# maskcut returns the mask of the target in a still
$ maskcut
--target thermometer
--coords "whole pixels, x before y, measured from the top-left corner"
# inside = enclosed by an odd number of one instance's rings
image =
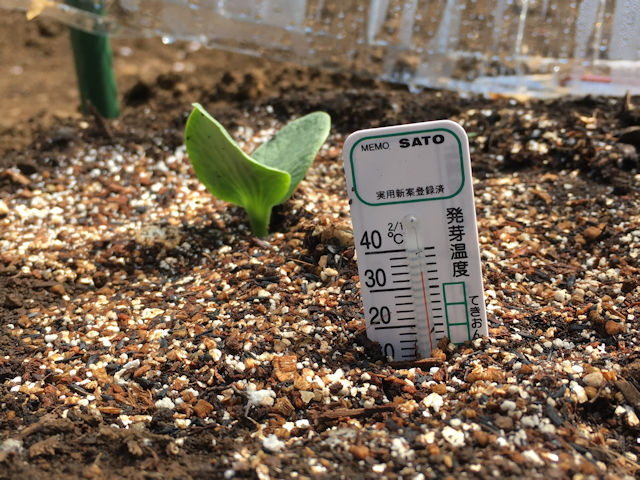
[[[409,360],[428,357],[443,336],[457,344],[488,335],[467,135],[462,127],[455,122],[444,120],[356,131],[349,136],[344,144],[343,157],[355,240],[362,297],[368,338],[380,344],[385,355],[395,360]]]

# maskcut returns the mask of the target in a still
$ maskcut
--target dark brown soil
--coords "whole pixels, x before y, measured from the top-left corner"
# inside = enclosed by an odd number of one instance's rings
[[[0,202],[26,206],[46,188],[87,200],[86,213],[75,218],[78,231],[104,225],[105,238],[76,242],[45,221],[39,234],[55,231],[59,242],[35,251],[47,260],[34,260],[18,253],[20,228],[30,235],[30,218],[10,224],[13,212],[0,212],[0,284],[0,478],[414,478],[638,478],[640,429],[639,252],[638,99],[584,98],[521,102],[506,98],[465,98],[451,92],[427,91],[420,93],[339,73],[321,72],[230,54],[148,40],[114,41],[123,115],[113,122],[79,115],[66,29],[48,21],[25,22],[18,13],[0,17],[0,63],[13,73],[0,76],[3,115],[0,119]],[[353,247],[336,229],[350,229],[339,156],[345,136],[357,129],[451,117],[463,125],[471,137],[472,157],[492,340],[461,346],[443,345],[435,359],[407,366],[387,364],[364,336]],[[332,138],[294,198],[275,213],[269,243],[250,237],[242,210],[211,200],[181,217],[170,217],[183,192],[198,189],[186,159],[169,161],[183,141],[184,124],[193,101],[201,102],[232,132],[259,131],[317,109],[327,111],[333,119]],[[276,359],[253,361],[268,352],[293,359],[329,381],[326,392],[280,372]],[[90,342],[88,314],[99,316],[100,302],[109,302],[119,330],[108,346]],[[180,243],[141,242],[127,221],[177,230]],[[152,317],[143,327],[129,327],[134,296],[147,308],[165,310],[170,318]],[[371,383],[371,404],[350,399],[334,376],[339,369],[354,387]],[[248,401],[247,381],[278,394],[275,406]],[[110,171],[101,163],[116,152],[130,159],[135,171]],[[321,281],[321,259],[340,274],[313,293],[306,284]],[[279,294],[288,308],[274,318],[262,291]],[[105,364],[96,386],[82,381],[97,361]],[[152,190],[158,207],[136,207],[134,202]],[[173,392],[185,401],[174,411],[161,406]],[[45,336],[67,331],[83,341],[45,340]],[[445,399],[440,411],[424,403],[433,393]],[[313,326],[312,333],[281,333],[296,324]],[[274,434],[287,447],[270,449],[263,439]],[[115,380],[124,363],[141,361],[122,374],[123,384]],[[190,276],[207,279],[201,285],[179,283]],[[153,191],[143,166],[161,186]],[[462,443],[450,437],[451,429],[464,433]],[[181,377],[204,404],[190,397]],[[326,398],[303,400],[310,390]],[[602,374],[603,382],[595,385],[590,373]],[[291,289],[280,271],[290,269]],[[304,314],[286,314],[305,305]],[[236,357],[245,367],[233,369]],[[159,266],[171,258],[171,269]]]

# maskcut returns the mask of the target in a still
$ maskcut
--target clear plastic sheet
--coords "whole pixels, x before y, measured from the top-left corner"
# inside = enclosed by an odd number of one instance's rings
[[[412,87],[424,86],[483,93],[519,93],[537,96],[597,94],[620,95],[625,93],[640,94],[640,0],[192,0],[105,0],[105,16],[98,16],[72,8],[56,0],[49,0],[39,12],[86,31],[114,36],[161,36],[166,43],[177,39],[201,42],[206,45],[281,60],[354,73],[406,84]],[[32,0],[0,0],[1,8],[29,10]]]

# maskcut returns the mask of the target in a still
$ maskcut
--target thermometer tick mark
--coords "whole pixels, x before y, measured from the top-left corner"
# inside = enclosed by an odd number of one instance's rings
[[[365,252],[365,255],[387,254],[394,253],[405,252],[405,250],[403,249],[396,249],[392,250],[385,250],[371,251]]]
[[[386,330],[401,329],[410,328],[414,328],[417,326],[414,324],[410,324],[408,325],[401,325],[387,326],[375,327],[374,330]]]
[[[397,288],[381,289],[377,289],[371,290],[369,291],[373,293],[380,292],[401,291],[411,290],[407,287],[403,287],[401,288]]]

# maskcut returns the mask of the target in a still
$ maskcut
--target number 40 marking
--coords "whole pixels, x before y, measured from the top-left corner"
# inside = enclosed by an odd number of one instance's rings
[[[368,249],[372,248],[377,249],[381,247],[382,241],[381,233],[377,230],[372,230],[370,235],[368,231],[365,231],[361,239],[360,244],[364,246]]]

